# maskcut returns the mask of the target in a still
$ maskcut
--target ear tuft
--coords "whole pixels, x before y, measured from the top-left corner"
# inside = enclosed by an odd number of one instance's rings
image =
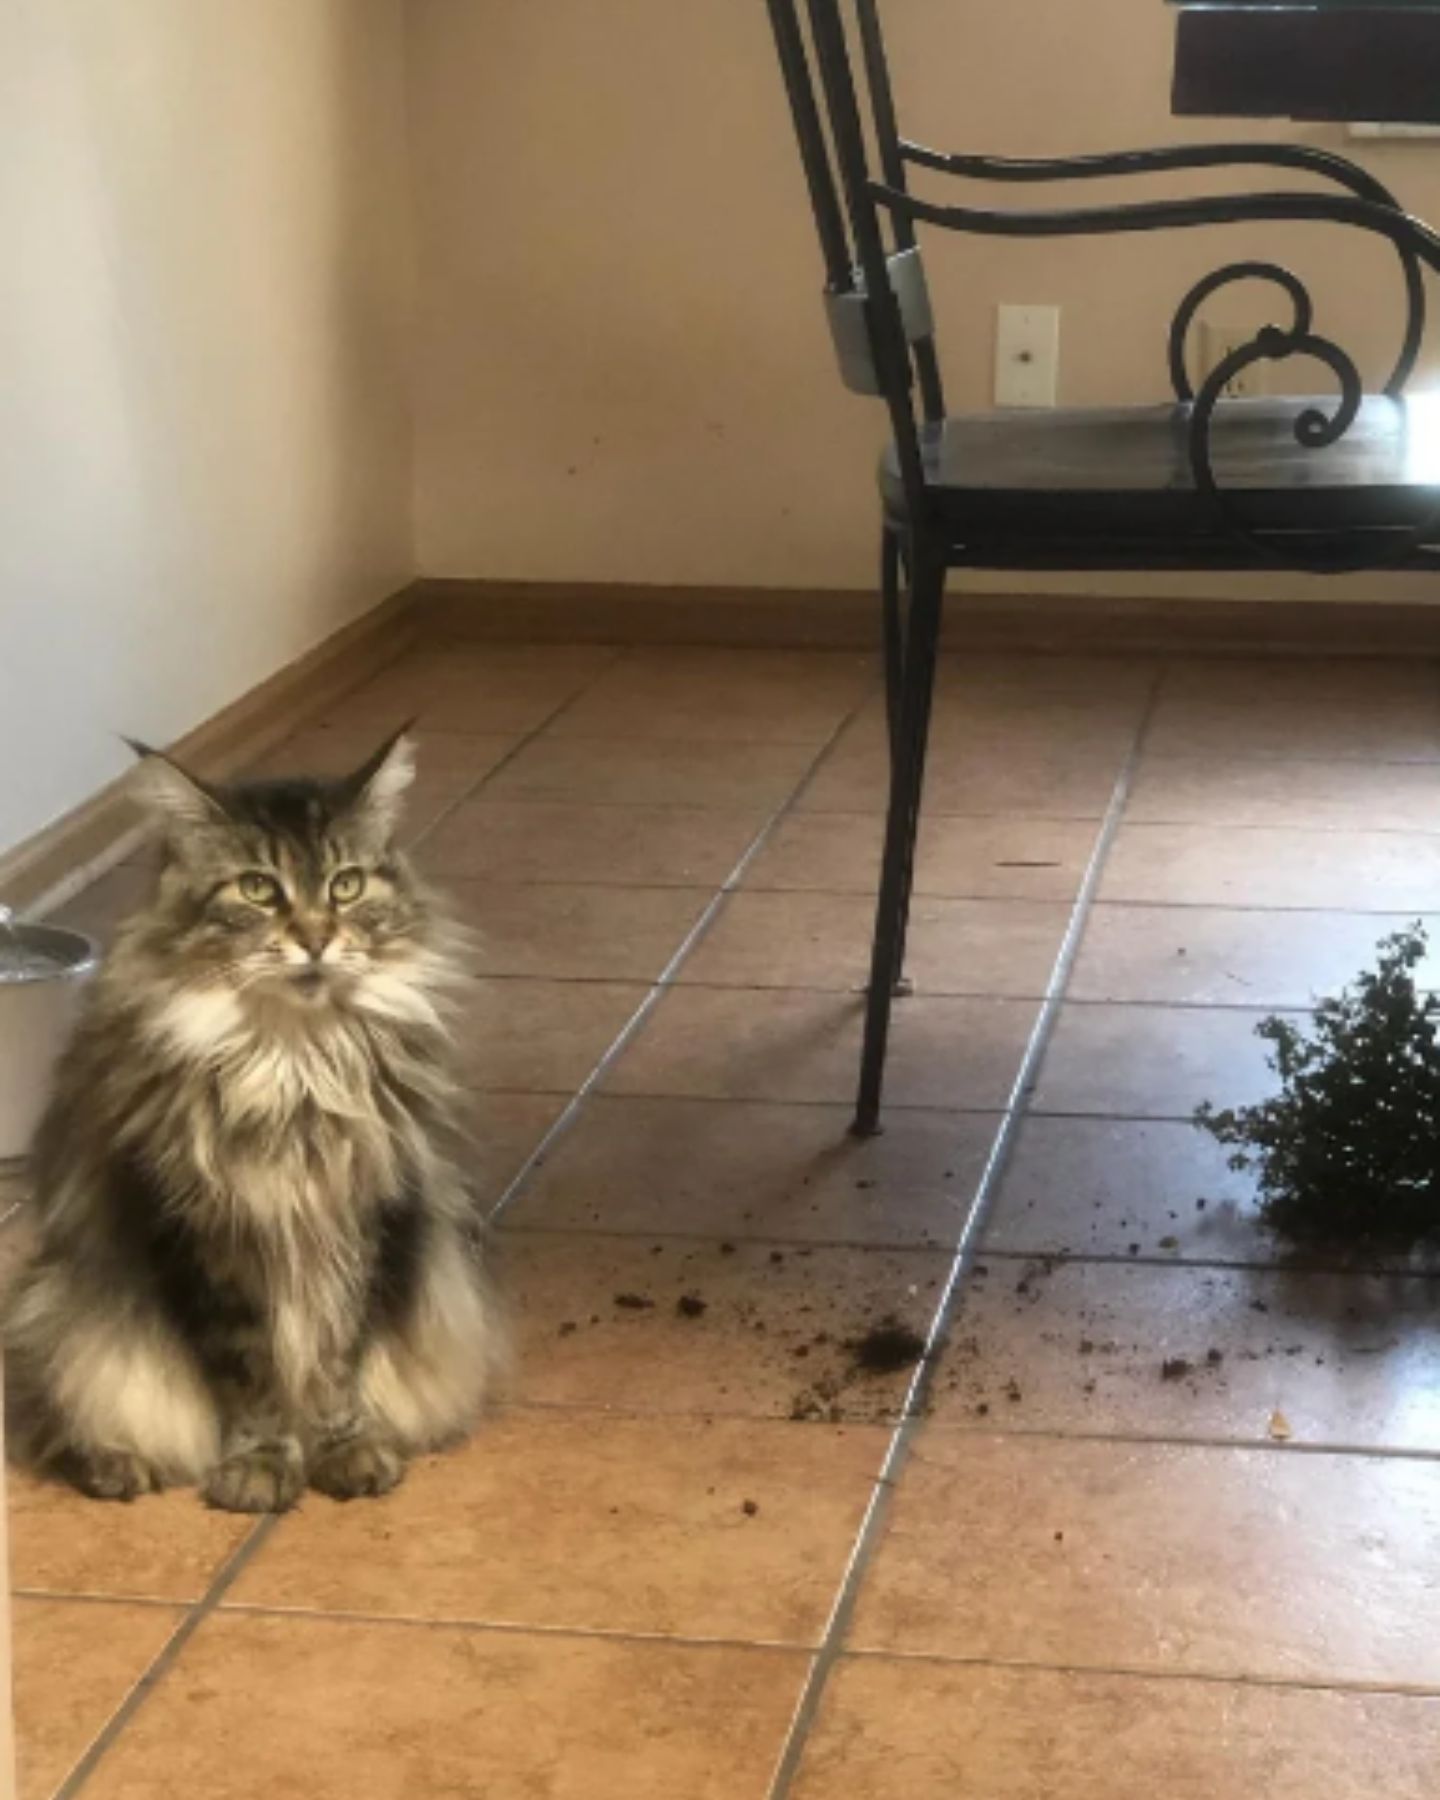
[[[173,825],[196,826],[215,823],[224,818],[224,809],[218,798],[210,789],[167,756],[127,737],[126,742],[140,760],[133,780],[139,797],[152,813]]]
[[[371,757],[343,783],[348,811],[364,816],[368,823],[385,836],[392,832],[399,818],[404,796],[414,780],[416,769],[416,755],[411,721],[383,743]]]

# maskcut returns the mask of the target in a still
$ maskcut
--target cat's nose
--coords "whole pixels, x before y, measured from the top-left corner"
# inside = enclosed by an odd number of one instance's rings
[[[332,940],[333,933],[327,926],[319,925],[308,927],[301,925],[295,927],[293,933],[294,939],[308,955],[313,963],[319,963],[323,958],[325,951]]]

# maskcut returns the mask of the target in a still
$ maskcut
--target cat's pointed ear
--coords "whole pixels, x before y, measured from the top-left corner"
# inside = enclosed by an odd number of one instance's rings
[[[404,796],[413,781],[416,767],[412,719],[389,738],[355,771],[341,783],[342,801],[345,810],[384,836],[389,836],[398,822]]]
[[[173,825],[195,827],[222,822],[226,818],[225,807],[213,790],[166,755],[138,741],[126,737],[125,741],[140,761],[133,780],[139,795],[152,813]]]

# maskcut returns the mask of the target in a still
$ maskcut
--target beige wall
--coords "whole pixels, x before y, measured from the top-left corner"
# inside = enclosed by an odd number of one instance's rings
[[[164,740],[188,729],[410,577],[407,193],[404,166],[402,0],[11,0],[0,11],[0,751],[0,847],[43,825],[125,766],[117,732]]]
[[[875,521],[869,467],[883,424],[875,407],[838,391],[818,307],[818,264],[761,0],[543,0],[411,0],[411,71],[420,297],[417,511],[419,556],[425,574],[514,578],[854,586],[869,582]],[[1062,403],[1156,399],[1164,392],[1164,333],[1177,298],[1197,275],[1236,252],[1280,254],[1313,280],[1319,321],[1380,377],[1399,326],[1389,252],[1351,232],[1285,228],[1010,246],[936,236],[931,263],[953,404],[988,404],[996,302],[1058,302],[1062,307]],[[1026,154],[1118,147],[1202,136],[1293,135],[1347,149],[1341,130],[1176,122],[1167,114],[1172,14],[1155,0],[887,0],[901,113],[912,135],[940,145]],[[1365,147],[1364,158],[1421,212],[1440,218],[1440,145]],[[1228,581],[1225,592],[1274,593],[1276,583]],[[1384,592],[1372,579],[1347,591]],[[1119,187],[1083,190],[1095,202]]]

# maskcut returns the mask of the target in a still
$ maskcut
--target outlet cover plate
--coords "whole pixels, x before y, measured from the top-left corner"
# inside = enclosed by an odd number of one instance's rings
[[[1002,407],[1052,407],[1056,404],[1059,346],[1059,308],[1053,305],[1002,305],[998,308],[996,342],[995,383],[995,405]]]

